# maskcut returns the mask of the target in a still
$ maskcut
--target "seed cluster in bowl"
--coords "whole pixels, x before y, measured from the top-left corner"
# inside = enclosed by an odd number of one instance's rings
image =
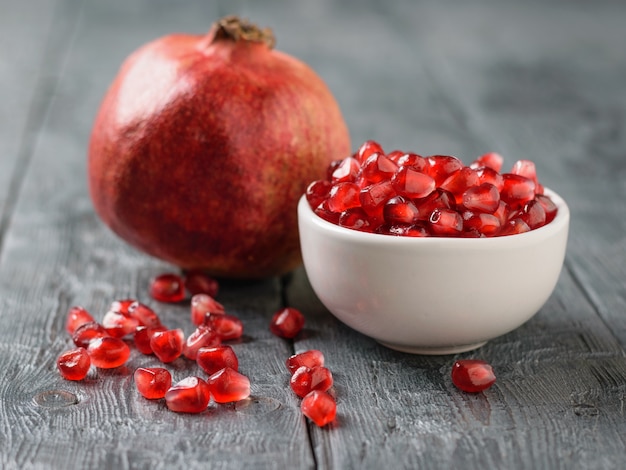
[[[537,179],[535,164],[529,160],[518,160],[508,173],[501,173],[503,157],[494,152],[482,155],[467,167],[455,156],[435,155],[424,157],[414,153],[397,150],[386,154],[379,143],[369,139],[352,155],[332,163],[328,168],[326,179],[312,182],[306,190],[306,198],[313,211],[323,219],[346,228],[367,232],[399,236],[480,238],[513,235],[536,229],[552,221],[557,214],[557,207]]]

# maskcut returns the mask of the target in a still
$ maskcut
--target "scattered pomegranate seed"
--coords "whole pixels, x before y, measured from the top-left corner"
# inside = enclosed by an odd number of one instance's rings
[[[219,284],[217,280],[202,271],[196,270],[185,272],[184,281],[184,286],[191,295],[204,294],[208,295],[212,297],[216,297],[219,290]]]
[[[227,403],[242,400],[250,396],[250,381],[246,376],[228,367],[226,367],[211,375],[207,380],[211,394],[216,403]]]
[[[322,352],[318,350],[309,350],[290,356],[286,361],[286,365],[292,375],[298,368],[304,366],[310,368],[321,366],[324,366],[324,356]]]
[[[199,377],[192,376],[184,379],[173,385],[165,394],[165,401],[168,408],[172,411],[182,413],[200,413],[207,409],[211,397],[209,387],[205,381]]]
[[[71,336],[76,330],[76,329],[86,323],[93,322],[95,321],[91,314],[84,308],[80,306],[72,306],[68,311],[66,319],[66,330]]]
[[[153,333],[150,342],[150,347],[159,360],[164,363],[168,363],[172,362],[181,356],[185,339],[182,329],[172,329],[174,330],[157,331]]]
[[[161,302],[174,303],[184,300],[185,296],[185,289],[184,282],[181,276],[173,273],[165,273],[157,276],[150,281],[150,295],[156,300]]]
[[[130,358],[130,348],[124,341],[118,338],[110,336],[106,336],[97,338],[90,342],[87,348],[92,364],[96,367],[104,369],[116,368],[124,364]]]
[[[91,364],[91,359],[86,349],[80,347],[62,353],[57,359],[56,364],[60,373],[65,380],[78,381],[84,379],[89,371]]]
[[[195,294],[191,300],[191,320],[194,325],[199,325],[203,323],[207,314],[216,315],[225,313],[224,306],[218,302],[211,296],[207,294]]]
[[[75,345],[79,347],[87,348],[90,342],[98,338],[106,336],[110,336],[106,329],[101,325],[94,321],[83,324],[79,327],[73,332],[72,339]]]
[[[129,315],[130,306],[134,304],[137,301],[133,299],[124,299],[120,300],[116,300],[111,303],[109,310],[112,311],[121,313],[125,315]]]
[[[183,345],[182,354],[190,360],[196,360],[199,349],[205,347],[215,347],[221,345],[221,339],[217,332],[208,326],[204,325],[199,325],[196,330],[189,335]]]
[[[452,381],[456,387],[463,391],[475,393],[480,392],[488,388],[494,384],[496,380],[492,367],[487,362],[480,360],[468,359],[466,360],[458,360],[454,363],[451,374]]]
[[[197,364],[210,376],[222,369],[228,367],[238,372],[238,359],[232,347],[228,345],[220,345],[222,346],[200,348],[197,353],[196,360]]]
[[[305,323],[305,319],[301,312],[295,308],[287,307],[276,312],[273,316],[270,323],[270,331],[276,335],[285,338],[294,338],[302,329]]]
[[[321,366],[317,366],[310,368],[306,366],[300,366],[293,374],[290,380],[290,385],[295,394],[302,398],[303,397],[313,390],[327,391],[333,386],[333,379],[332,374],[328,368]]]
[[[128,316],[136,320],[141,326],[152,327],[157,327],[162,326],[161,320],[153,309],[146,305],[136,301],[129,304],[127,308]]]
[[[137,327],[140,325],[138,320],[129,316],[129,315],[114,311],[108,311],[104,316],[102,320],[102,325],[106,330],[108,334],[117,338],[121,338],[127,335],[134,333]]]
[[[210,314],[205,317],[204,324],[214,331],[222,341],[235,340],[240,338],[243,334],[243,324],[240,319],[234,316],[226,314],[220,314],[216,315]]]
[[[137,349],[143,354],[149,355],[154,353],[153,352],[150,342],[153,334],[158,331],[165,331],[168,329],[164,326],[148,327],[143,326],[139,326],[136,330],[134,334],[134,342]]]
[[[133,376],[137,389],[142,396],[148,399],[160,399],[165,397],[166,393],[171,388],[172,378],[170,372],[163,368],[155,367],[157,368],[140,368],[136,369]]]
[[[315,390],[305,396],[301,403],[301,410],[304,415],[320,427],[324,426],[332,422],[336,419],[336,403],[333,397],[326,392]]]

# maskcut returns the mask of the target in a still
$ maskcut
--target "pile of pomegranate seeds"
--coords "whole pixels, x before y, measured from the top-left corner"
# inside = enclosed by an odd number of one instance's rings
[[[468,359],[464,360],[458,360],[454,363],[451,374],[451,378],[454,385],[461,390],[466,392],[475,393],[483,391],[492,386],[496,382],[496,377],[491,366],[485,361],[474,359]]]
[[[307,201],[316,214],[329,222],[355,230],[389,235],[419,237],[458,237],[477,238],[503,236],[527,232],[551,222],[557,214],[557,208],[538,181],[534,162],[527,160],[516,161],[509,173],[500,173],[503,162],[502,156],[494,152],[483,155],[467,166],[454,156],[436,155],[423,157],[414,153],[396,151],[386,154],[377,142],[367,140],[354,154],[329,166],[326,179],[312,182],[306,190]]]
[[[294,355],[286,360],[286,366],[291,374],[290,385],[295,394],[302,399],[301,410],[303,414],[317,425],[321,427],[334,421],[336,417],[336,403],[334,398],[328,391],[333,387],[333,378],[330,370],[324,367],[324,356],[320,350],[309,350]]]

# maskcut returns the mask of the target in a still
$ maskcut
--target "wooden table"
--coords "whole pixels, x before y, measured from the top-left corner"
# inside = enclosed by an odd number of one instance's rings
[[[0,11],[0,467],[4,469],[79,468],[145,469],[240,468],[525,468],[530,469],[623,468],[626,455],[626,205],[626,3],[616,0],[558,2],[397,0],[392,2],[282,1],[157,2],[137,0],[1,0]],[[538,314],[523,326],[473,352],[452,356],[415,356],[392,351],[338,323],[318,302],[301,268],[285,278],[246,283],[222,281],[219,300],[245,323],[246,339],[235,345],[242,371],[250,377],[254,399],[247,406],[213,405],[202,415],[180,415],[139,397],[132,382],[132,370],[155,361],[134,351],[126,368],[93,371],[84,382],[64,382],[55,369],[55,357],[72,344],[63,326],[68,306],[80,304],[101,315],[113,299],[133,297],[154,306],[168,324],[189,331],[188,306],[158,304],[147,297],[147,279],[172,267],[135,251],[116,238],[95,216],[86,186],[86,149],[92,121],[103,94],[122,60],[141,44],[172,31],[205,32],[214,20],[234,12],[275,30],[279,48],[306,61],[325,79],[341,104],[355,147],[371,137],[389,148],[455,155],[466,161],[491,150],[504,154],[506,166],[523,157],[536,161],[541,181],[567,199],[573,216],[565,264],[555,292]],[[300,413],[298,399],[290,392],[284,361],[290,354],[310,348],[322,349],[334,374],[338,408],[337,424],[325,429],[309,425]],[[455,357],[478,357],[490,362],[498,374],[497,384],[482,394],[464,394],[453,387],[448,375]],[[307,331],[294,341],[280,340],[267,331],[270,315],[284,304],[300,308],[307,315]],[[187,375],[192,367],[181,359],[170,367],[176,379]]]

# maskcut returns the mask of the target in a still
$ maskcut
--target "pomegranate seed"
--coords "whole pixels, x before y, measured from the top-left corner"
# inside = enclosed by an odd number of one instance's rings
[[[249,397],[250,393],[250,381],[246,376],[229,367],[226,367],[211,375],[207,380],[211,394],[216,403],[227,403],[242,400]]]
[[[121,300],[117,300],[113,301],[109,309],[111,311],[117,312],[121,313],[125,315],[129,315],[129,310],[131,306],[137,301],[133,299],[123,299]]]
[[[475,170],[468,167],[463,167],[463,168],[449,175],[440,186],[440,188],[451,192],[454,196],[457,204],[461,204],[463,201],[463,194],[469,189],[478,185],[478,175]]]
[[[509,206],[503,201],[501,200],[498,207],[494,213],[492,214],[495,216],[499,219],[500,225],[502,226],[507,223],[508,219],[509,221],[510,210]]]
[[[316,366],[311,368],[304,366],[300,366],[293,374],[290,381],[290,385],[295,394],[302,398],[310,392],[314,390],[327,391],[333,386],[333,379],[331,371],[325,367],[321,366]]]
[[[318,350],[309,350],[293,355],[286,360],[286,365],[292,375],[298,368],[304,366],[311,368],[318,366],[324,366],[324,357],[322,352]]]
[[[483,235],[488,237],[493,236],[498,233],[501,227],[500,220],[495,215],[484,213],[475,213],[467,211],[463,215],[463,224],[464,230],[470,232],[475,231],[479,236]]]
[[[328,199],[321,204],[316,208],[314,210],[315,214],[327,221],[334,224],[337,224],[340,217],[340,213],[331,211],[328,207]]]
[[[207,314],[216,315],[225,314],[225,310],[223,305],[215,300],[214,298],[207,294],[195,294],[191,300],[191,320],[194,325],[199,325],[203,323]]]
[[[390,225],[399,224],[403,224],[410,225],[417,221],[419,213],[417,208],[413,202],[401,196],[395,196],[386,202],[383,208],[383,214],[385,222]]]
[[[519,234],[531,231],[531,229],[525,221],[518,217],[508,221],[505,225],[502,226],[501,230],[498,234],[498,236],[505,236]]]
[[[493,213],[498,209],[500,201],[500,195],[497,188],[493,184],[487,183],[482,184],[469,188],[462,194],[462,203],[464,207],[471,211],[476,211],[488,213]]]
[[[360,162],[366,161],[368,157],[375,153],[384,154],[383,148],[381,146],[378,142],[371,140],[367,140],[369,141],[364,142],[358,150],[355,155],[356,160]]]
[[[340,166],[343,161],[343,159],[336,159],[338,160],[334,160],[328,165],[326,175],[326,179],[328,182],[332,181],[332,175],[335,170]]]
[[[356,230],[365,231],[372,231],[372,224],[367,214],[363,209],[359,207],[354,207],[356,208],[351,208],[341,213],[338,223],[338,225],[344,227]]]
[[[153,309],[142,303],[135,301],[128,306],[127,310],[128,316],[136,320],[141,326],[152,327],[157,327],[162,326],[161,320]]]
[[[426,197],[436,189],[435,180],[430,176],[425,174],[411,166],[401,166],[391,179],[391,183],[395,191],[400,195],[405,196],[411,199]]]
[[[420,172],[424,172],[429,165],[428,161],[423,157],[417,154],[408,152],[410,153],[405,153],[397,159],[396,163],[397,163],[399,167],[410,167],[414,170]]]
[[[520,175],[530,179],[537,184],[537,180],[536,167],[533,161],[527,160],[518,160],[513,166],[510,172],[512,174]]]
[[[429,233],[427,229],[419,222],[412,225],[385,225],[381,226],[377,229],[377,233],[396,236],[403,236],[419,238],[428,237]]]
[[[544,208],[542,204],[534,199],[525,204],[521,212],[520,218],[526,222],[531,229],[535,229],[545,225],[546,221],[546,213]]]
[[[226,314],[216,315],[210,314],[205,317],[204,324],[214,331],[222,341],[225,341],[239,339],[243,334],[243,324],[240,319],[234,316]]]
[[[108,334],[117,338],[121,338],[125,336],[133,333],[140,324],[138,320],[120,312],[112,311],[108,311],[104,316],[102,320],[102,325],[106,330]]]
[[[489,183],[493,185],[497,188],[498,192],[502,190],[504,184],[502,175],[496,171],[489,167],[485,166],[486,167],[480,167],[475,169],[476,173],[478,177],[478,184]]]
[[[192,270],[185,273],[184,280],[184,286],[191,295],[206,294],[212,297],[217,296],[219,289],[219,284],[217,280],[200,270]]]
[[[75,345],[79,347],[87,348],[90,342],[96,339],[101,338],[106,336],[110,336],[106,329],[101,325],[95,321],[93,322],[89,322],[82,325],[77,328],[72,336],[72,339]]]
[[[139,326],[136,330],[134,334],[134,341],[135,345],[140,352],[147,355],[153,354],[153,351],[150,342],[153,334],[158,331],[165,331],[168,329],[164,326],[148,327],[143,326]]]
[[[150,342],[150,347],[159,360],[164,363],[170,363],[177,359],[182,353],[185,340],[183,331],[180,329],[172,329],[174,330],[157,331],[153,333]]]
[[[451,374],[452,381],[456,387],[463,391],[473,393],[480,392],[487,389],[495,383],[496,378],[492,368],[487,362],[480,360],[468,359],[466,360],[458,360],[454,363]]]
[[[359,200],[360,188],[356,183],[348,182],[336,183],[333,187],[332,187],[327,200],[327,206],[330,211],[340,213],[352,207],[357,207],[361,204]]]
[[[91,314],[84,308],[80,306],[72,306],[68,311],[66,319],[66,330],[71,336],[76,330],[76,329],[86,323],[94,322],[95,321]]]
[[[558,210],[556,205],[549,197],[542,194],[537,194],[534,199],[539,202],[543,207],[546,214],[546,224],[550,222],[554,219],[556,215]]]
[[[360,169],[360,163],[355,159],[351,157],[347,157],[346,159],[342,160],[339,164],[334,170],[331,177],[331,182],[335,185],[339,183],[350,182],[350,183],[355,182],[359,173]]]
[[[453,210],[449,209],[436,209],[431,215],[429,220],[430,224],[430,231],[434,234],[440,236],[457,236],[461,234],[463,229],[463,220],[460,214]]]
[[[183,278],[180,275],[172,273],[164,273],[153,278],[150,283],[150,295],[157,301],[169,303],[176,303],[185,299],[185,290]]]
[[[137,389],[142,396],[148,399],[160,399],[165,397],[166,393],[171,388],[172,378],[170,372],[163,368],[156,367],[154,368],[137,368],[135,371],[133,376]]]
[[[193,376],[184,379],[178,382],[168,389],[165,395],[165,401],[168,408],[172,411],[182,413],[200,413],[207,409],[211,397],[209,387],[205,381],[199,377]]]
[[[382,221],[383,217],[383,208],[386,201],[396,195],[396,193],[390,181],[383,181],[364,187],[359,194],[359,199],[361,207],[372,220],[374,222],[378,220]]]
[[[418,220],[422,220],[427,221],[430,217],[433,211],[437,209],[456,209],[456,203],[454,195],[448,191],[439,188],[426,197],[415,201],[418,212]]]
[[[490,168],[496,171],[496,172],[500,172],[503,162],[503,157],[499,154],[495,152],[490,152],[481,156],[474,161],[470,166],[473,168],[477,168],[482,166]]]
[[[535,183],[530,179],[520,175],[507,173],[502,175],[503,177],[503,187],[500,193],[501,199],[514,208],[520,208],[535,197]]]
[[[330,190],[332,186],[330,182],[325,180],[317,180],[310,183],[305,192],[307,200],[311,208],[315,209],[328,197]]]
[[[301,312],[295,308],[287,307],[276,312],[273,316],[270,323],[270,331],[277,336],[290,339],[295,337],[302,329],[305,323],[305,319]]]
[[[304,397],[301,404],[301,410],[304,415],[320,427],[324,426],[332,422],[336,419],[336,403],[333,397],[329,394],[318,390],[314,390]]]
[[[464,167],[461,161],[455,157],[442,155],[427,156],[428,167],[425,168],[425,172],[434,179],[437,187],[438,187],[453,173]]]
[[[197,353],[196,362],[209,376],[227,367],[238,372],[238,359],[232,347],[228,345],[220,345],[222,346],[200,348]]]
[[[116,368],[124,364],[130,358],[130,348],[124,341],[118,338],[110,336],[106,336],[92,340],[87,347],[87,348],[92,364],[96,367],[104,369]]]
[[[78,381],[84,379],[88,372],[91,365],[91,360],[86,349],[80,347],[62,353],[57,359],[56,364],[60,373],[65,380]]]
[[[186,340],[183,346],[182,354],[189,359],[196,361],[198,350],[203,347],[215,347],[221,345],[221,340],[216,331],[205,325],[199,325],[196,329]]]
[[[359,177],[367,184],[376,183],[385,180],[389,180],[394,174],[399,166],[384,155],[379,153],[376,153],[369,156],[362,165],[360,170]]]

